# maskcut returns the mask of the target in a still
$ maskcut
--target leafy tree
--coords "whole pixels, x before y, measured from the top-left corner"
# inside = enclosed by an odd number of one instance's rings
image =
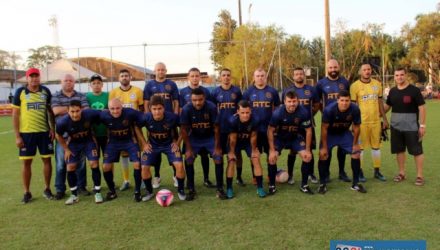
[[[237,22],[231,18],[230,12],[226,10],[221,10],[220,14],[218,15],[219,19],[218,21],[214,23],[211,42],[210,49],[212,53],[211,56],[211,60],[213,61],[216,71],[224,67],[224,61],[227,54],[228,47],[231,46],[231,42],[233,39],[233,34],[237,27]]]
[[[48,64],[52,63],[52,62],[60,59],[65,58],[65,53],[61,47],[57,46],[47,46],[49,45],[35,49],[31,49],[28,51],[32,54],[27,58],[27,67],[35,67],[40,68],[44,67]]]

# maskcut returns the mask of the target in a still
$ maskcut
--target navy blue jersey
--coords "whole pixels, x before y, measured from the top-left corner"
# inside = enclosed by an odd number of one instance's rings
[[[139,125],[147,127],[148,133],[148,139],[150,143],[154,146],[167,146],[171,144],[173,140],[173,136],[172,132],[178,125],[178,119],[179,119],[177,115],[171,112],[165,111],[164,118],[159,121],[154,120],[152,113],[145,114],[143,122]]]
[[[59,118],[56,123],[56,133],[62,137],[66,132],[70,139],[69,143],[83,143],[88,141],[92,139],[91,129],[93,124],[98,124],[100,121],[100,111],[96,110],[86,109],[87,110],[82,110],[81,115],[81,119],[78,121],[73,121],[70,117],[68,113]]]
[[[200,139],[208,138],[214,136],[214,125],[217,124],[217,110],[215,106],[211,101],[207,101],[201,110],[195,109],[192,103],[185,105],[182,110],[180,118],[180,124],[189,126],[190,131],[189,132],[190,137]]]
[[[258,121],[251,114],[251,117],[249,121],[245,122],[244,123],[240,121],[238,114],[237,114],[229,118],[229,132],[232,133],[237,133],[237,145],[239,144],[243,144],[250,143],[250,141],[251,135],[253,131],[257,132],[258,128]]]
[[[322,117],[322,123],[329,123],[328,134],[340,134],[344,132],[349,130],[349,129],[352,124],[357,124],[355,125],[361,124],[361,117],[359,107],[355,104],[351,103],[348,109],[344,112],[340,112],[338,108],[337,102],[332,103],[324,109]]]
[[[243,99],[249,101],[252,109],[252,114],[256,117],[258,117],[259,123],[259,132],[266,132],[273,112],[274,108],[280,105],[280,100],[279,95],[276,89],[268,85],[266,85],[263,89],[259,89],[254,86],[249,87],[243,94]]]
[[[165,106],[165,110],[171,112],[173,112],[173,101],[175,100],[179,100],[179,94],[178,89],[176,83],[172,81],[167,79],[163,82],[158,82],[154,79],[147,82],[144,89],[143,96],[144,100],[150,100],[152,96],[157,95],[161,96],[164,100]]]
[[[331,80],[327,77],[324,78],[319,80],[317,84],[316,89],[317,94],[324,106],[325,107],[334,102],[337,100],[338,94],[340,90],[345,90],[349,91],[350,84],[349,84],[348,80],[341,76],[336,80]]]
[[[303,106],[309,113],[310,117],[313,117],[312,108],[313,103],[319,103],[319,97],[314,87],[309,85],[304,85],[303,87],[299,88],[294,85],[284,90],[282,94],[282,101],[284,104],[285,95],[287,92],[293,90],[297,94],[298,98],[299,105]]]
[[[238,108],[238,103],[242,98],[242,94],[240,88],[232,86],[227,91],[220,86],[214,89],[212,93],[212,97],[213,103],[217,106],[218,112],[218,117],[220,128],[220,133],[227,133],[227,129],[228,119],[236,113]]]
[[[191,94],[193,89],[188,86],[180,90],[179,97],[179,105],[181,108],[187,104],[191,102]],[[211,94],[208,89],[202,86],[197,87],[201,89],[202,89],[205,95],[205,99],[209,101],[211,101]]]
[[[127,142],[132,141],[135,136],[133,129],[133,126],[137,124],[142,124],[142,122],[144,115],[142,112],[129,108],[123,108],[122,110],[121,117],[115,118],[111,115],[109,111],[102,111],[100,118],[102,124],[106,125],[108,132],[109,142]]]
[[[311,119],[309,114],[305,108],[301,106],[298,106],[293,113],[287,112],[286,108],[283,104],[275,110],[270,121],[269,125],[275,128],[276,138],[282,141],[291,141],[295,139],[300,133],[300,129],[305,129],[311,127]]]

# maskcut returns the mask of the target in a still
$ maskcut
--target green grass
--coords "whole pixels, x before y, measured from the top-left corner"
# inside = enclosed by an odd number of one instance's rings
[[[392,182],[392,177],[398,172],[394,157],[389,152],[389,142],[383,143],[383,173],[389,180],[384,184],[372,178],[371,161],[367,150],[364,170],[368,179],[366,186],[368,193],[364,195],[349,190],[349,185],[336,180],[337,166],[334,160],[332,166],[332,182],[326,195],[307,196],[299,192],[298,185],[279,185],[279,191],[275,196],[262,199],[258,198],[252,185],[248,185],[244,188],[235,187],[236,198],[221,202],[214,197],[214,190],[202,187],[201,169],[198,159],[196,167],[199,198],[192,202],[175,201],[172,207],[166,208],[159,207],[155,202],[135,203],[132,199],[132,192],[119,192],[119,199],[98,205],[93,203],[93,197],[80,197],[80,203],[67,207],[63,201],[48,201],[43,198],[42,162],[37,158],[33,167],[32,191],[35,198],[29,205],[22,205],[21,165],[18,159],[12,132],[1,133],[12,129],[10,118],[0,118],[0,151],[2,156],[0,182],[0,249],[40,248],[99,249],[103,248],[122,249],[309,249],[328,249],[330,239],[358,240],[363,239],[426,239],[430,249],[436,249],[440,244],[440,212],[438,172],[440,157],[438,150],[440,143],[436,136],[440,123],[440,117],[434,113],[440,108],[440,102],[428,102],[427,136],[424,142],[426,186],[417,188],[413,183],[415,179],[415,168],[412,158],[408,158],[407,172],[408,180],[398,184]],[[162,166],[163,186],[172,190],[171,168]],[[244,170],[245,181],[250,182],[250,170],[247,163]],[[299,163],[297,159],[294,178],[299,182]],[[121,183],[121,169],[116,168],[117,183]],[[278,166],[285,166],[286,152]],[[214,180],[214,170],[211,165],[211,180]],[[347,158],[347,172],[351,172]],[[91,182],[89,170],[89,187]]]

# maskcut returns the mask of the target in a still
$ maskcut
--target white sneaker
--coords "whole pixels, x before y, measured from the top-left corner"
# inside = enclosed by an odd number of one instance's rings
[[[174,176],[173,175],[174,187],[178,187],[178,182],[176,177]]]
[[[288,179],[288,183],[289,185],[293,185],[295,182],[294,177],[293,179],[293,175],[292,177]]]
[[[79,201],[79,200],[78,196],[72,194],[65,202],[65,205],[73,205],[74,203],[78,203]]]
[[[156,189],[160,187],[161,178],[159,177],[154,177],[152,181],[152,186],[155,190]]]
[[[144,202],[148,201],[154,197],[154,193],[151,193],[147,192],[145,196],[142,197],[142,201]]]

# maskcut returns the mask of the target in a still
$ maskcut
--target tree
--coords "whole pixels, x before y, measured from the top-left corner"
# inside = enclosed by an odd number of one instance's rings
[[[11,68],[16,69],[18,65],[18,63],[21,59],[21,56],[18,55],[14,52],[10,53],[6,51],[2,50],[0,50],[0,69],[2,69]]]
[[[233,39],[233,34],[237,27],[237,22],[231,18],[231,14],[226,10],[221,10],[220,14],[218,15],[219,19],[218,21],[214,23],[211,42],[210,49],[212,53],[211,56],[211,60],[213,61],[216,71],[224,67],[224,61],[227,54],[228,47],[231,46],[231,42]]]
[[[8,67],[9,65],[9,53],[6,51],[0,50],[0,69],[4,69]]]
[[[27,58],[27,66],[29,67],[33,67],[40,68],[44,67],[48,64],[52,63],[52,62],[60,59],[65,58],[65,53],[61,47],[57,46],[47,46],[49,45],[35,49],[31,49],[28,51],[32,54]]]

